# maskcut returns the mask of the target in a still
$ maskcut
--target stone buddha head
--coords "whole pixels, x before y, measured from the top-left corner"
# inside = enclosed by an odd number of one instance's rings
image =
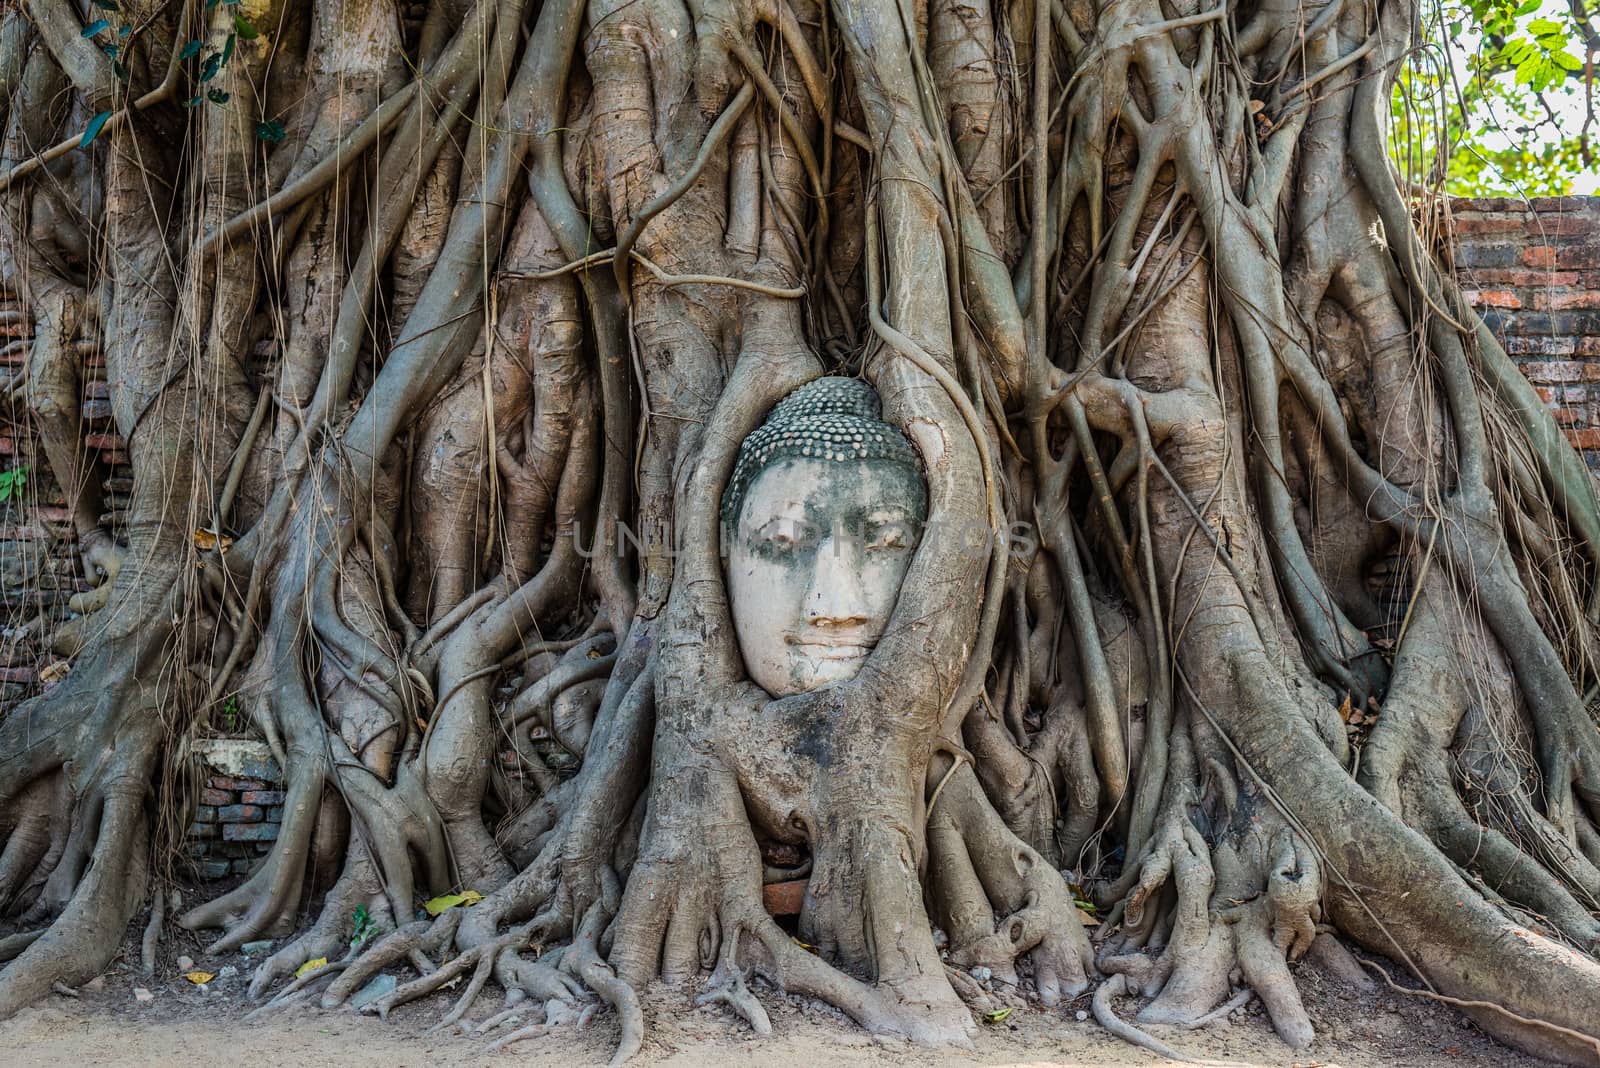
[[[885,631],[927,515],[927,495],[918,455],[900,430],[880,419],[878,395],[866,381],[830,376],[813,382],[786,396],[744,442],[723,499],[730,607],[737,637],[750,678],[774,696],[788,696],[854,677]]]

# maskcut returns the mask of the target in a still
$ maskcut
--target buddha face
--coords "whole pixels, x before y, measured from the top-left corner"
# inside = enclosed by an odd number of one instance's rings
[[[750,677],[774,696],[792,695],[853,677],[884,632],[914,552],[918,531],[927,509],[921,474],[906,464],[878,458],[848,462],[796,457],[774,462],[751,481],[739,510],[728,561],[730,604],[735,630]]]

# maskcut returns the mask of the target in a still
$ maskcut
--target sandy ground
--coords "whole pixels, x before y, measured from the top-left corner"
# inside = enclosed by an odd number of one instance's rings
[[[299,1003],[246,1022],[248,962],[241,957],[206,958],[198,945],[171,947],[156,979],[137,977],[123,964],[115,964],[99,984],[74,999],[57,995],[0,1025],[0,1065],[93,1068],[104,1065],[171,1065],[186,1068],[405,1068],[512,1065],[552,1068],[604,1065],[618,1035],[613,1016],[602,1014],[584,1031],[567,1027],[499,1053],[488,1053],[484,1037],[424,1033],[452,1004],[448,994],[400,1008],[385,1022],[345,1010],[325,1012]],[[655,990],[645,1002],[650,1032],[636,1066],[815,1068],[822,1065],[1016,1066],[1135,1066],[1175,1064],[1122,1043],[1076,1013],[1088,1008],[1086,1000],[1057,1009],[1019,1008],[1002,1024],[983,1027],[972,1049],[923,1049],[875,1042],[830,1007],[757,987],[773,1018],[774,1034],[762,1040],[722,1008],[691,1008],[688,991]],[[1501,1047],[1454,1010],[1409,995],[1353,991],[1306,965],[1297,973],[1319,1036],[1311,1048],[1297,1053],[1279,1042],[1256,1003],[1200,1033],[1150,1029],[1170,1045],[1210,1064],[1329,1066],[1458,1066],[1462,1068],[1533,1068],[1541,1063]],[[180,977],[173,959],[180,952],[193,953],[200,967],[212,971],[231,963],[240,973],[202,991]],[[499,1008],[487,992],[471,1015],[481,1021]],[[136,985],[155,995],[149,1003],[135,1000]]]

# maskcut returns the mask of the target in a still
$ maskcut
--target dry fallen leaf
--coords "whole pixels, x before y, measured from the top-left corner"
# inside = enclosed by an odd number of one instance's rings
[[[63,660],[58,660],[40,669],[39,678],[42,683],[54,683],[65,677],[68,673],[71,666],[69,661]]]
[[[196,970],[185,973],[183,977],[191,983],[195,985],[202,985],[209,982],[215,977],[214,973]]]
[[[482,895],[473,890],[466,890],[459,894],[448,894],[433,898],[425,903],[424,908],[431,916],[437,916],[451,908],[461,905],[472,905],[482,900]]]
[[[196,528],[193,533],[194,544],[201,550],[206,551],[219,548],[225,551],[233,543],[233,539],[229,536],[207,528]]]

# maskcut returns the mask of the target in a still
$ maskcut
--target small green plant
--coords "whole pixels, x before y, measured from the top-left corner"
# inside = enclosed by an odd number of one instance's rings
[[[7,501],[20,498],[27,481],[28,469],[24,464],[0,472],[0,501]]]
[[[242,712],[237,693],[228,697],[222,706],[222,729],[231,733],[239,731],[243,724]]]
[[[377,933],[377,927],[364,904],[358,904],[354,910],[353,917],[355,926],[350,945],[353,950],[359,949]]]

